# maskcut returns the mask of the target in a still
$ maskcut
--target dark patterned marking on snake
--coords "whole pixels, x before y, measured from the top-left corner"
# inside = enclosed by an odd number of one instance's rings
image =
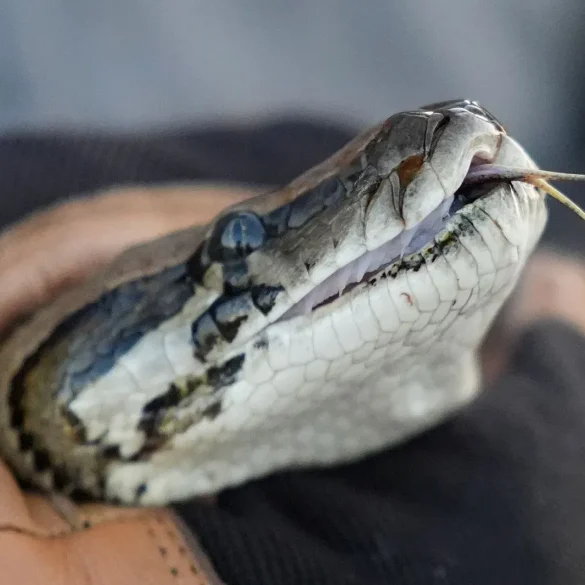
[[[137,430],[142,431],[145,435],[147,439],[158,437],[158,425],[162,415],[170,409],[177,406],[184,397],[185,393],[175,383],[171,383],[168,388],[167,391],[157,396],[144,405],[141,416],[137,426]]]
[[[233,383],[245,360],[245,356],[241,354],[232,358],[221,365],[209,368],[203,379],[188,379],[182,388],[175,383],[171,383],[168,390],[164,393],[154,398],[143,407],[141,418],[136,429],[144,433],[146,440],[139,452],[133,455],[132,460],[146,460],[150,454],[157,451],[165,442],[165,431],[160,429],[160,425],[169,409],[179,406],[180,402],[197,391],[200,386],[204,385],[217,391],[224,387]],[[201,414],[210,419],[215,418],[221,411],[221,400],[206,407]]]
[[[121,460],[122,458],[120,450],[120,446],[116,444],[110,444],[112,445],[107,445],[100,449],[100,456],[105,459],[112,460]]]
[[[54,487],[58,490],[64,490],[68,486],[72,485],[73,481],[65,466],[59,465],[52,467],[52,482]]]
[[[146,493],[147,489],[147,485],[146,483],[142,483],[137,486],[137,487],[135,491],[135,497],[137,500]]]
[[[258,285],[251,288],[251,297],[254,304],[264,315],[268,315],[274,306],[277,298],[278,294],[284,291],[283,287],[279,285],[278,286],[266,285]]]
[[[225,264],[223,269],[224,287],[224,294],[229,295],[234,295],[250,287],[251,281],[251,277],[246,260],[242,259],[236,262],[232,262]]]
[[[20,428],[24,421],[24,411],[20,405],[12,409],[10,423],[13,428]]]
[[[217,401],[206,408],[202,413],[202,417],[210,420],[214,420],[222,411],[222,401]]]
[[[422,254],[419,253],[411,255],[403,260],[403,269],[418,272],[423,264],[424,264],[424,260]]]
[[[219,298],[201,315],[191,324],[191,336],[196,356],[204,362],[208,355],[222,339],[230,342],[234,340],[242,323],[246,321],[253,309],[253,302],[249,294],[240,294],[235,296],[223,296]]]
[[[229,342],[233,341],[236,337],[242,323],[246,321],[253,309],[252,299],[246,293],[232,297],[221,297],[215,301],[208,310],[223,338]]]
[[[148,456],[156,452],[164,442],[166,440],[160,432],[159,427],[161,417],[156,415],[149,415],[149,416],[141,418],[136,428],[144,434],[145,440],[138,452],[134,454],[133,461],[141,461],[146,460]]]
[[[253,348],[257,350],[261,350],[267,348],[268,346],[268,341],[267,337],[263,335],[253,343]]]
[[[205,361],[207,355],[217,344],[222,338],[219,328],[209,312],[209,310],[197,318],[191,325],[191,337],[196,357],[202,361]]]
[[[398,262],[394,264],[393,264],[387,272],[386,270],[387,275],[394,280],[397,276],[399,272],[400,267],[400,263]]]
[[[8,403],[10,410],[10,418],[13,429],[17,433],[19,449],[24,453],[32,453],[32,465],[37,473],[49,473],[50,482],[54,489],[61,491],[70,490],[73,494],[75,482],[74,478],[64,465],[58,464],[53,460],[51,452],[45,447],[42,436],[25,430],[26,414],[23,401],[26,390],[26,379],[29,372],[38,364],[39,355],[37,352],[26,360],[17,374],[13,377],[8,398]],[[94,497],[103,494],[104,483],[100,483],[91,495]],[[83,492],[86,497],[90,497],[90,490],[78,489],[77,492]]]
[[[245,360],[245,354],[240,354],[223,363],[222,365],[210,368],[207,372],[207,382],[214,390],[218,390],[235,382],[235,380],[238,373],[241,369]]]
[[[11,424],[16,431],[21,431],[25,415],[23,401],[26,392],[26,388],[25,384],[26,376],[30,368],[34,367],[38,361],[35,356],[31,356],[23,365],[17,374],[12,379],[10,391],[8,397],[8,403],[11,413]]]
[[[157,396],[148,402],[143,408],[142,412],[144,416],[151,416],[177,406],[184,396],[184,394],[175,383],[170,383],[167,391]]]
[[[453,231],[449,232],[436,243],[435,246],[440,253],[447,251],[457,244],[458,238],[457,240],[456,230],[451,230]]]
[[[19,436],[19,449],[22,451],[28,451],[33,448],[34,444],[34,438],[32,434],[28,432],[22,431]]]
[[[61,410],[61,414],[68,426],[69,435],[78,443],[83,444],[87,443],[87,431],[81,419],[69,408],[64,406]]]
[[[425,263],[432,263],[441,255],[436,244],[429,246],[422,251],[421,254],[423,257]]]
[[[203,381],[199,378],[193,378],[189,377],[186,381],[185,386],[186,384],[186,396],[192,395],[203,383]]]
[[[79,503],[87,503],[95,501],[95,495],[89,491],[85,489],[78,487],[74,487],[70,484],[68,490],[68,497],[72,500]],[[91,527],[93,525],[90,520],[86,520],[82,522],[82,527],[86,529]],[[101,493],[103,493],[104,486],[100,487]]]
[[[47,450],[42,448],[37,449],[33,449],[33,464],[37,472],[41,473],[45,471],[51,467],[51,459],[49,454]]]
[[[198,248],[186,262],[185,264],[188,277],[195,283],[201,285],[204,279],[205,273],[209,267],[210,263],[203,258],[204,254],[204,243],[198,247]]]

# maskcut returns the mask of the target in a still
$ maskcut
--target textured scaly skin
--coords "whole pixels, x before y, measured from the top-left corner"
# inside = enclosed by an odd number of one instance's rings
[[[480,388],[476,351],[486,331],[513,287],[547,220],[543,194],[531,185],[501,182],[484,186],[481,197],[443,219],[471,163],[477,161],[520,167],[536,167],[528,156],[491,115],[472,102],[457,101],[397,114],[357,138],[333,157],[284,188],[232,207],[207,228],[194,228],[125,252],[107,271],[36,314],[14,331],[0,350],[0,449],[19,476],[44,489],[134,504],[155,505],[217,491],[284,468],[344,463],[397,443],[438,423],[472,400]],[[310,312],[300,302],[329,284],[344,289],[343,267],[358,265],[366,253],[361,269],[374,258],[386,265],[366,267],[367,278]],[[240,237],[243,224],[251,247],[237,258],[225,245]],[[244,211],[255,213],[252,219],[228,221]]]

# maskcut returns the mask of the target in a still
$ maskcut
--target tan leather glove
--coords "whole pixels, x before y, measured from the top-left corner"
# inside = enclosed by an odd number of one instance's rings
[[[147,583],[193,585],[220,583],[193,537],[171,510],[126,509],[97,505],[75,505],[67,500],[22,492],[7,467],[0,463],[0,582],[4,585],[72,585],[82,583],[89,585],[142,585]],[[191,225],[208,222],[226,205],[249,196],[251,192],[235,189],[178,187],[167,188],[129,189],[113,191],[101,196],[68,203],[31,218],[0,235],[0,334],[20,317],[51,301],[61,292],[88,277],[128,246]]]

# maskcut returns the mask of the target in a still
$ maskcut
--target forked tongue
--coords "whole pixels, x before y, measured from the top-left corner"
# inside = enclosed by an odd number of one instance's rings
[[[470,170],[463,182],[463,185],[470,185],[492,181],[519,181],[529,183],[546,193],[573,211],[583,219],[585,219],[585,211],[561,192],[547,182],[547,180],[570,181],[585,181],[585,175],[556,172],[536,169],[509,167],[491,164],[474,165]]]

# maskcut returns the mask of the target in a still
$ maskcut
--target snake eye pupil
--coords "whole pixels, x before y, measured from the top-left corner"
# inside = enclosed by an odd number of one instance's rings
[[[266,240],[266,231],[262,221],[257,215],[251,212],[238,212],[224,217],[216,227],[215,232],[209,243],[209,251],[211,259],[223,262],[236,260],[244,258],[262,246]]]

